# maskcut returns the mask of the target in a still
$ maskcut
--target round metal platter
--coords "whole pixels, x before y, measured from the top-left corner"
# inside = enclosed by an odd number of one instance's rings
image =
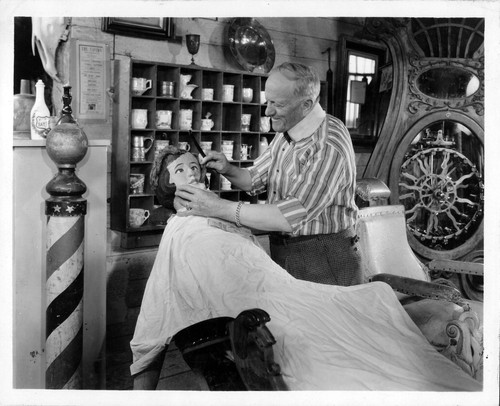
[[[275,61],[275,52],[274,45],[266,29],[254,18],[236,18],[231,21],[228,31],[228,35],[229,47],[233,56],[234,56],[241,67],[250,72],[259,72],[268,73],[272,68]]]

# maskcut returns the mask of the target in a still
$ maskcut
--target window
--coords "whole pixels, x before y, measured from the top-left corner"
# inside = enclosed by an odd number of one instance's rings
[[[355,129],[359,126],[360,112],[360,107],[366,103],[366,92],[373,80],[375,75],[377,62],[377,57],[361,55],[351,51],[348,51],[348,81],[346,101],[346,110],[345,123],[348,129]]]
[[[386,48],[383,44],[346,37],[342,37],[339,43],[337,78],[334,92],[335,102],[334,115],[343,121],[349,130],[355,145],[358,140],[373,142],[377,137],[386,115],[388,103],[384,98],[388,97],[388,92],[382,93],[379,88],[379,68],[387,63],[386,58],[387,53]]]

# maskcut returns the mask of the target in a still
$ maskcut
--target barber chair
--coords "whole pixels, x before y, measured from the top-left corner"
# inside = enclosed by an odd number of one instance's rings
[[[452,283],[445,279],[431,281],[429,268],[416,257],[407,241],[404,206],[398,205],[386,205],[390,189],[380,180],[372,178],[359,180],[356,193],[360,209],[357,226],[364,278],[364,282],[381,281],[391,285],[404,308],[431,344],[442,354],[457,364],[466,372],[478,380],[482,380],[482,321],[482,303],[466,300]],[[234,319],[225,317],[203,321],[185,329],[175,335],[174,340],[188,364],[199,378],[206,383],[206,390],[287,390],[278,366],[273,359],[272,345],[276,342],[266,325],[270,316],[262,309],[252,309],[243,312]],[[482,273],[482,265],[440,260],[433,264],[434,269],[440,268],[449,272],[456,270],[462,272],[468,269]]]
[[[358,180],[356,194],[363,202],[359,211],[357,226],[363,270],[364,282],[381,281],[389,284],[396,293],[402,305],[427,339],[437,350],[457,364],[466,372],[478,380],[482,380],[482,303],[465,299],[449,279],[431,280],[430,269],[464,273],[468,271],[475,275],[483,274],[483,264],[446,260],[433,260],[427,266],[421,262],[411,249],[407,241],[405,213],[403,205],[377,205],[389,197],[391,191],[383,182],[374,178]]]

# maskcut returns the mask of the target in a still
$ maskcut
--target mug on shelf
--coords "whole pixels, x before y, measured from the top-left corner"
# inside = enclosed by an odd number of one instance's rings
[[[261,104],[265,104],[267,100],[266,101],[265,91],[261,91],[260,94],[260,100]]]
[[[231,182],[223,176],[220,177],[221,183],[221,189],[224,190],[231,190]]]
[[[190,144],[188,142],[184,141],[180,141],[179,143],[178,141],[178,146],[179,148],[184,150],[186,151],[190,151]]]
[[[214,94],[214,89],[210,88],[203,88],[202,91],[202,100],[210,101],[213,100]]]
[[[228,158],[226,159],[232,160],[233,155],[233,151],[234,141],[230,140],[223,140],[221,144],[221,152]]]
[[[223,95],[222,100],[226,102],[232,102],[234,99],[234,85],[229,85],[225,84],[227,85],[223,85]]]
[[[155,140],[154,144],[155,144],[154,156],[155,160],[159,154],[167,147],[170,145],[170,141],[168,140]]]
[[[149,218],[150,214],[149,210],[137,208],[132,208],[130,209],[129,210],[129,223],[130,227],[135,228],[141,227],[148,218]]]
[[[173,97],[174,93],[174,82],[170,81],[162,81],[161,83],[161,87],[160,94],[161,96],[172,97]]]
[[[253,97],[253,89],[251,88],[243,88],[242,91],[242,96],[243,102],[248,103],[249,103],[252,101]]]
[[[136,173],[131,173],[129,178],[130,180],[130,192],[133,194],[140,194],[144,193],[145,176],[144,174]]]
[[[202,141],[201,140],[200,145],[205,154],[212,149],[212,146],[213,142],[211,141]]]
[[[189,109],[181,109],[179,112],[179,126],[181,130],[191,130],[192,128],[192,120],[193,110]]]
[[[146,159],[146,155],[153,145],[154,141],[154,137],[142,136],[134,136],[133,138],[132,153],[131,157],[132,161],[143,161]]]
[[[241,160],[247,160],[251,159],[251,153],[252,145],[245,144],[241,144],[241,150],[240,157],[241,155]]]
[[[151,89],[152,85],[152,81],[149,79],[137,77],[133,77],[132,80],[132,90],[134,95],[139,96],[143,94],[147,90]]]
[[[168,110],[157,110],[156,113],[156,127],[159,129],[171,129],[171,127],[172,111]]]
[[[201,130],[204,131],[209,131],[213,128],[214,124],[213,120],[209,119],[202,119],[201,122]]]
[[[144,129],[147,127],[148,121],[148,110],[146,109],[132,109],[132,128],[135,129]]]
[[[241,127],[242,131],[248,131],[250,130],[251,114],[242,114],[241,117]]]

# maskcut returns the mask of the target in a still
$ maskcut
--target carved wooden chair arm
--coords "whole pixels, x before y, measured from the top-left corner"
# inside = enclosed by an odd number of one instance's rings
[[[260,309],[250,309],[239,314],[236,319],[228,324],[229,333],[232,345],[234,359],[239,373],[244,383],[248,390],[287,390],[287,387],[283,380],[280,368],[278,364],[274,362],[274,356],[272,347],[276,342],[272,334],[265,324],[270,320],[268,313]]]
[[[449,285],[433,282],[429,282],[401,276],[383,273],[374,275],[370,279],[370,281],[380,281],[388,284],[396,291],[410,296],[438,300],[443,300],[454,303],[463,307],[464,306],[468,307],[459,290]]]

